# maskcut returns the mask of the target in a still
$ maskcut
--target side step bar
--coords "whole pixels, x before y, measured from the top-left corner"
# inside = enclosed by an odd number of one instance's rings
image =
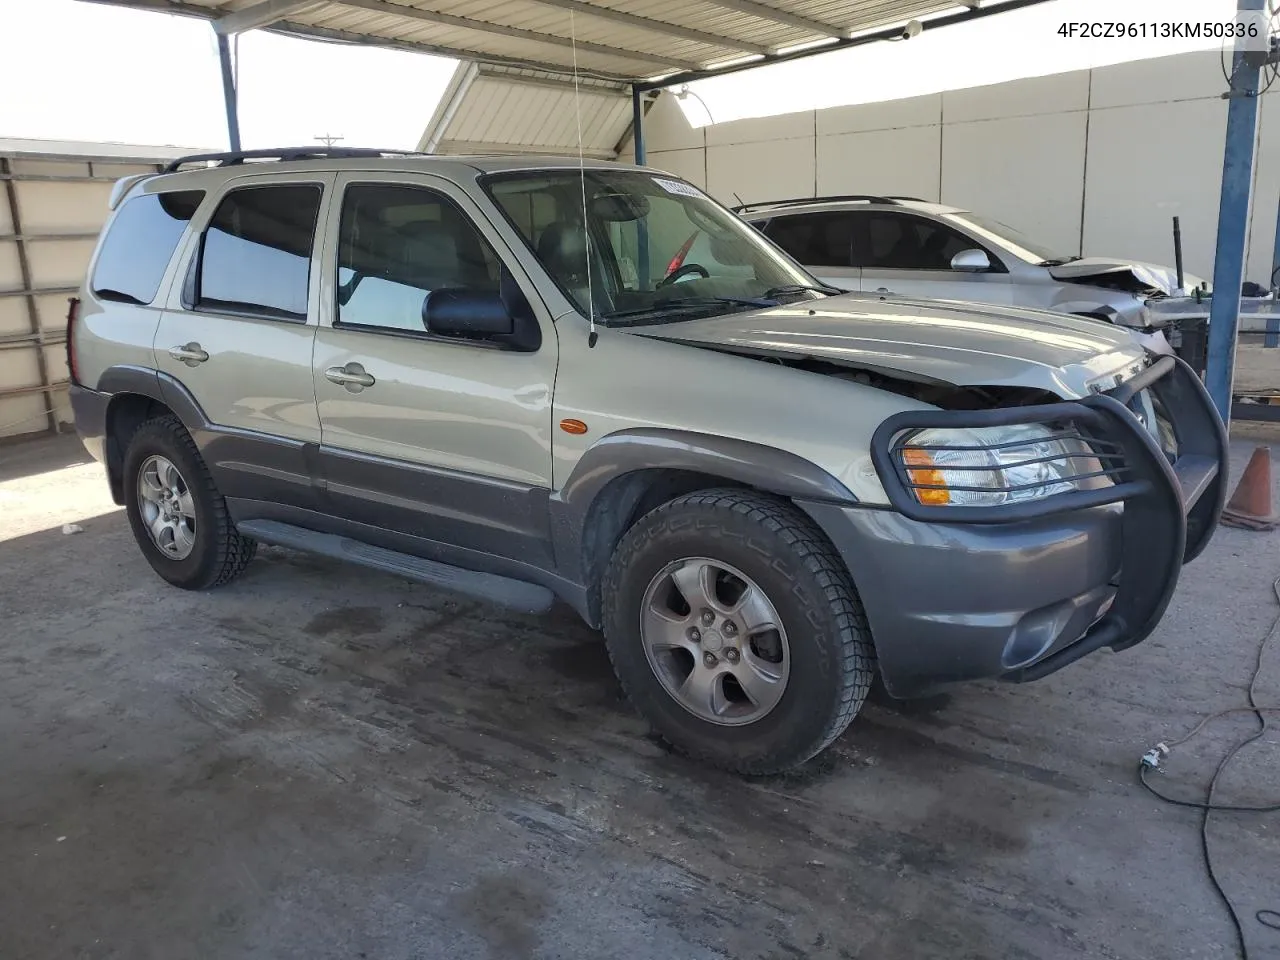
[[[345,537],[313,531],[305,528],[273,520],[248,520],[238,524],[237,529],[243,535],[265,543],[309,552],[357,564],[498,604],[523,613],[546,613],[553,605],[554,595],[545,587],[493,574],[473,571],[375,546]]]

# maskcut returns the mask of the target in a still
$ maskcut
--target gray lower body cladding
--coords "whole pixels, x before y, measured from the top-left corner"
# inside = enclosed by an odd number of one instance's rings
[[[948,683],[1014,674],[1077,641],[1104,614],[1114,598],[1122,560],[1122,507],[1117,504],[1014,524],[990,526],[922,523],[892,511],[800,502],[836,545],[856,584],[870,624],[884,681],[890,693],[901,698],[925,695]]]
[[[69,387],[69,395],[77,431],[88,452],[99,462],[104,461],[107,426],[106,419],[111,395],[73,384]]]

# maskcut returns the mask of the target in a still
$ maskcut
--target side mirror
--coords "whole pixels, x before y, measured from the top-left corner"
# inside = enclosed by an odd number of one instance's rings
[[[961,272],[984,272],[991,270],[991,263],[987,253],[981,249],[974,248],[960,251],[951,259],[951,270]]]
[[[511,335],[515,327],[514,320],[499,293],[460,289],[442,289],[430,292],[423,301],[422,318],[427,332],[445,336],[473,339],[485,339],[496,336]]]

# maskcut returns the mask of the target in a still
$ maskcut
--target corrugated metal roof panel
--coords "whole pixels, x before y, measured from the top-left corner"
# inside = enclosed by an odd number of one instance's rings
[[[488,152],[576,154],[579,143],[579,124],[584,155],[596,158],[613,158],[631,120],[630,96],[622,89],[579,84],[576,94],[572,83],[546,74],[540,76],[477,68],[463,63],[418,146],[436,153],[458,154]]]
[[[258,10],[275,16],[255,18],[279,32],[405,47],[477,61],[562,73],[572,72],[575,57],[582,73],[623,81],[649,80],[736,59],[744,53],[759,55],[829,37],[838,38],[955,8],[965,0],[602,0],[273,0],[95,0],[121,6],[178,12],[214,18],[231,13],[243,18]]]

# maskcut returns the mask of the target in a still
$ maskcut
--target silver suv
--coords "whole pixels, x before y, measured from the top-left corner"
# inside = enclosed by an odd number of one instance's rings
[[[822,280],[842,289],[908,296],[1018,305],[1093,317],[1150,332],[1159,322],[1147,308],[1147,301],[1180,293],[1175,269],[1120,259],[1064,255],[993,219],[959,208],[903,197],[845,196],[789,200],[738,207],[734,210]],[[1183,287],[1188,290],[1204,283],[1197,277],[1183,277]]]
[[[188,158],[160,174],[121,181],[82,291],[69,316],[68,349],[78,430],[105,472],[146,560],[165,581],[190,590],[220,586],[242,573],[261,542],[312,551],[537,613],[559,599],[603,632],[622,686],[663,737],[692,756],[749,774],[777,771],[811,758],[846,728],[878,674],[892,694],[906,698],[970,678],[1038,679],[1100,648],[1134,646],[1156,627],[1185,563],[1206,546],[1223,503],[1224,432],[1197,378],[1175,357],[1152,358],[1126,329],[1051,313],[829,293],[762,236],[688,183],[641,167],[530,158],[442,158],[357,151],[298,150]]]

